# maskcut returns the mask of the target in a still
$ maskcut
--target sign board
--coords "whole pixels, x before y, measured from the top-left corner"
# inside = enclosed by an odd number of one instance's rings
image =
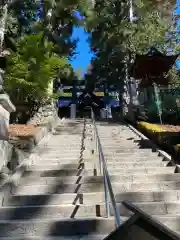
[[[60,97],[72,97],[72,92],[61,92],[60,95]],[[109,92],[108,94],[109,96],[114,98],[115,96],[118,100],[119,98],[119,94],[116,92]],[[104,92],[94,92],[95,95],[99,97],[104,97]],[[83,92],[77,92],[77,96],[78,96]]]

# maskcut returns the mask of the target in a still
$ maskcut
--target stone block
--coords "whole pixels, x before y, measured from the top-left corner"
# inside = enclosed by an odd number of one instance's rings
[[[8,127],[9,129],[9,116],[10,116],[9,112],[0,105],[0,140],[8,140],[9,136]]]
[[[15,112],[16,108],[15,107],[12,103],[8,95],[6,94],[0,94],[0,105],[2,105],[4,109],[6,109],[9,113],[14,112]]]
[[[154,201],[160,202],[161,201],[178,201],[178,191],[171,190],[167,191],[167,190],[165,191],[153,192],[154,197]]]
[[[13,148],[11,144],[10,144],[6,141],[0,140],[0,170],[4,172],[5,172],[5,169],[9,161],[10,162],[11,160],[12,152]]]

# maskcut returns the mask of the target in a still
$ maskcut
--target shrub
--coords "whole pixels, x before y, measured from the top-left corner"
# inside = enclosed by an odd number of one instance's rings
[[[8,59],[8,63],[6,71],[4,84],[5,90],[10,96],[15,105],[26,105],[27,110],[26,108],[25,112],[29,114],[29,116],[33,115],[35,109],[49,98],[51,94],[51,91],[49,91],[49,87],[54,79],[58,75],[60,71],[64,71],[68,64],[68,60],[64,57],[60,57],[53,53],[54,45],[46,40],[43,36],[43,32],[38,34],[27,35],[18,41],[17,46],[17,52],[12,52]]]

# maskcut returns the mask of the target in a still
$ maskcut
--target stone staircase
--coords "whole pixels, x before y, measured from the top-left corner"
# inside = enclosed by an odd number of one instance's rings
[[[60,124],[50,136],[42,141],[31,157],[30,162],[26,163],[26,169],[21,178],[9,187],[7,193],[1,193],[0,198],[1,203],[0,214],[0,239],[27,240],[80,239],[103,240],[115,227],[112,206],[111,209],[111,217],[106,219],[106,213],[104,193],[103,177],[99,175],[99,169],[98,158],[96,154],[91,154],[94,144],[91,140],[93,136],[92,131],[92,125],[88,119],[85,124],[84,120],[66,120],[64,123]],[[97,123],[97,125],[104,151],[115,196],[121,217],[121,222],[125,222],[132,213],[122,205],[122,201],[129,200],[148,213],[152,215],[170,228],[176,231],[180,231],[180,173],[175,173],[175,166],[168,166],[169,162],[165,161],[149,148],[142,148],[139,146],[140,140],[127,126],[103,123]]]
[[[102,145],[104,154],[107,162],[108,171],[111,176],[112,184],[120,214],[122,219],[131,215],[132,213],[121,204],[122,201],[127,200],[133,203],[141,209],[152,216],[172,230],[179,234],[180,232],[180,173],[176,170],[176,165],[164,158],[159,156],[157,152],[148,146],[148,142],[141,139],[132,131],[126,126],[114,124],[100,123],[102,124],[98,124],[98,130]]]

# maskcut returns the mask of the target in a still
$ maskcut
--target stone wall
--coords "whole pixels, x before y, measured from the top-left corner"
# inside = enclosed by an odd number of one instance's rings
[[[8,179],[10,175],[14,172],[16,167],[26,158],[31,154],[14,147],[10,142],[2,140],[0,140],[0,187],[2,183],[3,184],[4,181]]]
[[[57,111],[54,104],[48,104],[48,105],[41,107],[37,113],[34,116],[27,124],[31,124],[37,126],[38,126],[39,130],[36,135],[36,136],[28,138],[22,138],[18,137],[10,138],[9,141],[0,140],[0,183],[6,179],[13,173],[17,166],[21,164],[23,160],[24,160],[30,156],[34,148],[45,135],[53,129],[56,125],[59,119],[58,116]]]
[[[39,126],[43,126],[49,124],[47,123],[51,123],[57,120],[58,119],[58,115],[57,110],[54,103],[49,103],[51,104],[48,104],[44,106],[39,108],[38,112],[29,120],[31,121],[28,121],[28,124],[31,124]]]

